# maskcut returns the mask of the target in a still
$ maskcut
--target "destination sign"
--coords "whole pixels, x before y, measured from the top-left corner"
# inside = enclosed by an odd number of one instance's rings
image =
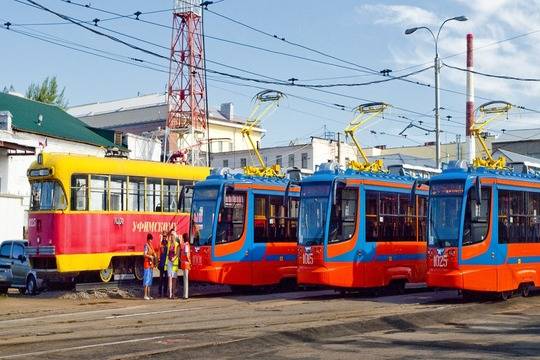
[[[431,196],[459,196],[463,195],[464,187],[464,182],[457,182],[434,182],[430,183],[430,188]]]

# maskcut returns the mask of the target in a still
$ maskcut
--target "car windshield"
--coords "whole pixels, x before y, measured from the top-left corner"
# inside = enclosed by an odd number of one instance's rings
[[[462,204],[464,200],[463,193],[464,182],[445,182],[443,183],[432,183],[430,186],[430,199],[429,230],[428,245],[434,247],[457,247],[459,243],[459,233],[461,221],[461,214]]]
[[[191,225],[190,230],[194,245],[202,246],[211,244],[212,236],[212,229],[215,217],[216,208],[219,189],[218,187],[210,187],[195,187],[192,203],[191,220]]]
[[[299,215],[300,223],[299,238],[298,240],[300,245],[308,246],[315,245],[323,245],[324,237],[331,182],[326,183],[319,183],[302,185],[301,191],[300,210]]]
[[[46,210],[64,210],[67,204],[64,192],[60,185],[57,181],[35,181],[31,183],[31,194],[30,209],[31,211]]]

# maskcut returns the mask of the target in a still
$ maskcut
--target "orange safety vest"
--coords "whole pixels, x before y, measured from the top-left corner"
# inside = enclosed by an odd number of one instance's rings
[[[189,270],[191,269],[190,252],[190,246],[189,242],[184,242],[182,246],[181,247],[181,269],[184,270]]]

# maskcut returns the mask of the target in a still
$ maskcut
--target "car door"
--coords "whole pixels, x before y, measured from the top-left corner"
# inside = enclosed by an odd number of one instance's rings
[[[6,281],[8,284],[12,281],[11,266],[11,254],[12,242],[3,242],[0,247],[0,281],[5,285]]]
[[[13,285],[17,286],[21,286],[25,285],[26,269],[27,268],[25,254],[23,245],[18,243],[14,243],[12,249],[11,259],[12,265],[13,281]]]

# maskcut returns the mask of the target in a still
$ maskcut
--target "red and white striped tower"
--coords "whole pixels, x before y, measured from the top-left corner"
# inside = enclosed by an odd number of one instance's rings
[[[467,81],[466,90],[467,94],[466,111],[466,135],[468,146],[468,163],[472,164],[473,160],[475,156],[475,139],[471,132],[471,128],[473,125],[475,120],[474,117],[474,75],[471,71],[473,70],[473,34],[469,33],[467,36]]]
[[[168,89],[167,95],[169,107],[167,122],[167,129],[172,133],[168,136],[169,142],[169,150],[171,154],[178,150],[183,154],[188,154],[187,162],[196,165],[203,165],[206,161],[200,157],[200,143],[205,139],[207,123],[205,81],[204,50],[202,32],[202,10],[199,0],[176,0],[173,12],[173,25],[170,58],[170,65]]]

